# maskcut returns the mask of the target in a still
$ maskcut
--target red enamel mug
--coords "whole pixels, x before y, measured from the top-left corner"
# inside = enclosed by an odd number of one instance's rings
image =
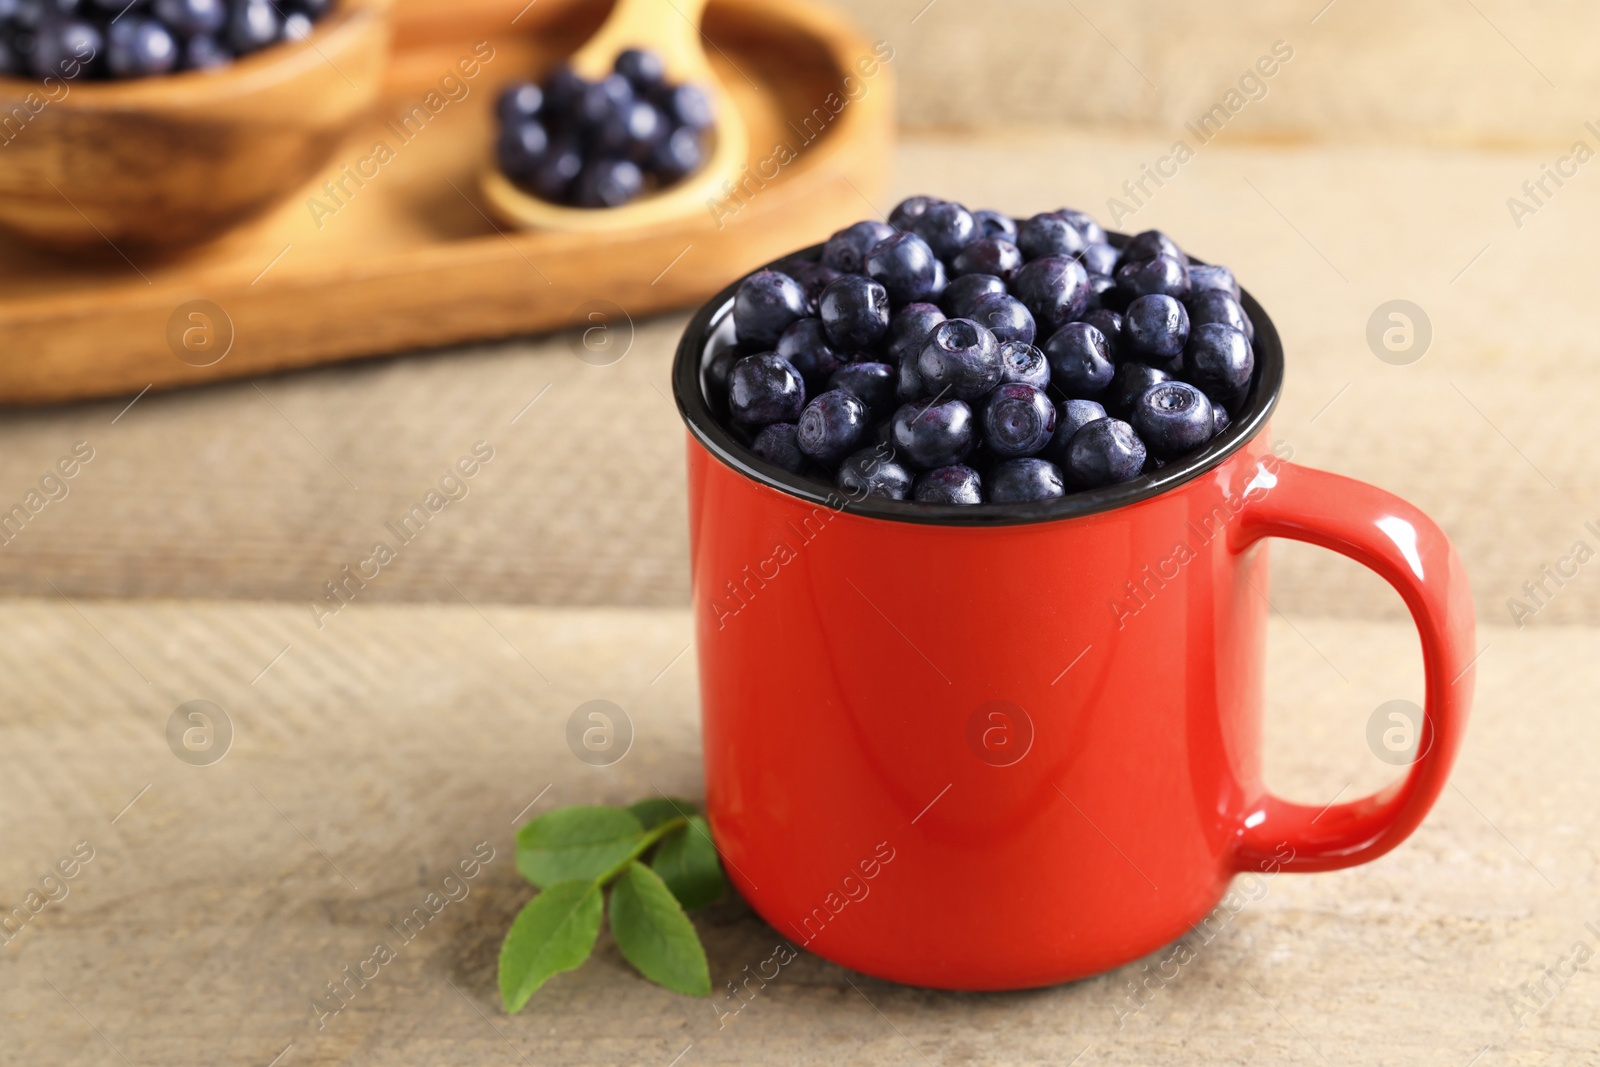
[[[1441,791],[1464,732],[1473,685],[1474,625],[1469,586],[1459,557],[1441,529],[1409,503],[1359,481],[1297,465],[1272,450],[1267,423],[1282,386],[1283,350],[1271,320],[1247,292],[1242,300],[1255,325],[1256,378],[1249,408],[1201,452],[1127,484],[1030,505],[939,506],[854,498],[759,461],[716,420],[704,389],[703,364],[732,337],[732,285],[693,317],[676,356],[672,384],[688,430],[689,513],[708,816],[729,877],[754,910],[792,943],[861,973],[919,986],[976,990],[1036,987],[1098,973],[1142,957],[1202,922],[1240,872],[1326,871],[1375,860],[1415,830]],[[1421,635],[1427,696],[1414,759],[1403,777],[1379,793],[1322,809],[1284,801],[1265,790],[1260,767],[1269,539],[1276,536],[1322,545],[1372,568],[1400,592]]]

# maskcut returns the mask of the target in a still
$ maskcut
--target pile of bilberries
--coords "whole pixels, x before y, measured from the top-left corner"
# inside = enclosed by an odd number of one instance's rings
[[[651,50],[627,49],[617,55],[612,73],[590,82],[563,65],[543,81],[514,83],[501,94],[497,108],[500,130],[496,152],[500,170],[518,186],[543,199],[585,208],[612,208],[631,201],[650,188],[666,188],[699,169],[707,159],[707,135],[715,122],[711,99],[699,85],[668,83],[662,59]]]
[[[310,34],[313,24],[330,10],[334,0],[0,0],[0,74],[65,79],[136,78],[194,69],[212,69],[225,66],[238,57],[282,41],[302,40]]]
[[[734,341],[713,354],[706,368],[712,399],[734,434],[760,458],[787,471],[830,481],[848,493],[940,504],[1019,503],[1128,481],[1203,447],[1243,408],[1253,379],[1253,328],[1229,269],[1195,264],[1159,230],[1139,233],[1117,250],[1092,216],[1063,208],[1022,220],[920,195],[899,203],[885,223],[864,220],[832,235],[817,260],[795,257],[744,278],[733,301]]]

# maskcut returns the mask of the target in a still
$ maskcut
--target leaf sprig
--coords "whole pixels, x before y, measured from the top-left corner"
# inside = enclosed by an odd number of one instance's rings
[[[726,881],[705,819],[686,801],[663,797],[644,800],[629,807],[577,806],[553,810],[529,822],[518,832],[516,865],[522,875],[542,891],[520,910],[507,933],[499,958],[499,984],[505,1011],[516,1014],[543,984],[557,974],[577,968],[591,955],[601,927],[605,889],[610,888],[609,913],[613,934],[624,957],[646,978],[678,993],[701,996],[710,994],[709,969],[702,944],[685,911],[712,903],[726,891]]]

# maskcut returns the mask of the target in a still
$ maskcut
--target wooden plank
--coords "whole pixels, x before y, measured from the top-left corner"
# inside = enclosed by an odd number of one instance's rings
[[[456,600],[453,584],[475,600],[568,604],[685,604],[688,594],[682,424],[671,402],[667,368],[685,316],[637,317],[631,351],[611,367],[587,366],[574,357],[570,332],[144,397],[125,413],[128,398],[0,414],[0,510],[10,510],[78,439],[99,450],[92,465],[0,551],[0,591],[52,596],[51,581],[73,597],[172,596],[306,600],[363,553],[478,438],[502,451],[465,500],[362,596],[390,600]],[[1444,526],[1464,554],[1482,618],[1512,621],[1506,604],[1584,541],[1600,545],[1584,524],[1600,521],[1600,466],[1571,440],[1600,381],[1586,329],[1592,287],[1569,233],[1600,228],[1600,201],[1573,190],[1518,232],[1504,216],[1504,192],[1538,169],[1538,157],[1334,147],[1276,153],[1217,146],[1130,222],[1173,232],[1200,253],[1230,263],[1272,312],[1289,354],[1285,396],[1272,430],[1295,449],[1296,460],[1376,483],[1415,502]],[[1161,139],[1001,130],[990,136],[910,137],[897,148],[894,198],[925,190],[1022,213],[1094,200],[1166,148]],[[1273,601],[1279,608],[1360,618],[1401,617],[1405,607],[1382,581],[1330,552],[1285,543],[1274,547]],[[1433,346],[1417,364],[1395,368],[1370,352],[1364,331],[1376,307],[1398,296],[1418,302],[1432,319]],[[1600,624],[1589,566],[1540,609],[1530,626]],[[1251,181],[1351,280],[1348,285],[1245,180]],[[1541,280],[1538,302],[1500,300],[1533,276]],[[1396,181],[1435,192],[1423,200],[1388,198]],[[696,246],[667,275],[694,265]]]
[[[1569,957],[1579,940],[1598,951],[1600,779],[1589,772],[1600,728],[1593,711],[1595,630],[1485,630],[1476,713],[1453,783],[1417,835],[1377,863],[1345,872],[1238,883],[1238,905],[1174,967],[1171,947],[1104,977],[1028,993],[975,996],[913,990],[866,979],[805,954],[734,1001],[726,990],[768,960],[780,936],[736,901],[698,915],[717,992],[706,1000],[674,996],[635,977],[607,937],[583,968],[553,980],[518,1017],[505,1017],[495,1000],[495,954],[510,917],[533,893],[511,869],[513,821],[558,805],[699,792],[699,741],[689,620],[685,612],[484,609],[452,608],[354,606],[319,636],[293,608],[181,603],[68,606],[58,600],[0,604],[0,804],[9,816],[0,863],[0,904],[8,911],[81,841],[95,854],[1,951],[9,1057],[25,1063],[195,1065],[379,1065],[662,1064],[1042,1063],[1126,1064],[1363,1063],[1464,1064],[1489,1045],[1480,1062],[1583,1062],[1600,1041],[1600,983],[1584,968],[1515,1015],[1505,999]],[[1419,694],[1410,625],[1273,620],[1266,761],[1274,786],[1307,803],[1357,795],[1396,773],[1368,752],[1364,724],[1380,701]],[[483,871],[320,1027],[311,1002],[362,960],[482,841],[496,852]],[[583,764],[566,748],[565,723],[579,703],[598,696],[620,704],[636,726],[633,749],[610,768]],[[197,697],[222,705],[237,730],[230,752],[211,767],[180,763],[164,737],[174,707]]]

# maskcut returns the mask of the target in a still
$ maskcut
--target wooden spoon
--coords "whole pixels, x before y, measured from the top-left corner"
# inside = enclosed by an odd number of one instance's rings
[[[748,140],[745,122],[709,65],[702,43],[700,21],[706,0],[618,0],[606,22],[567,62],[583,77],[595,80],[611,72],[617,54],[629,47],[653,50],[662,60],[669,83],[693,82],[710,96],[715,115],[714,142],[703,167],[675,184],[615,208],[577,208],[544,200],[518,188],[491,161],[481,175],[481,187],[490,206],[504,220],[520,227],[581,232],[612,232],[646,227],[706,211],[706,202],[722,195],[724,182],[735,178],[746,161]]]

